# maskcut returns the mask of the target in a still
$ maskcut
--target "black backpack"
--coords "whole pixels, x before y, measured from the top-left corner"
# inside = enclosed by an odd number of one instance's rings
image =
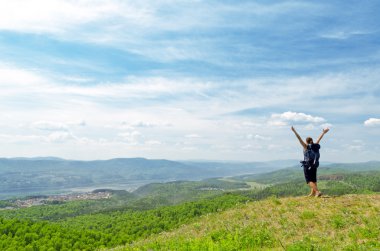
[[[317,168],[319,167],[319,163],[320,153],[319,154],[320,145],[318,144],[309,144],[308,143],[307,148],[304,153],[304,159],[303,161],[299,161],[301,162],[303,167],[307,167],[309,169],[313,168]]]

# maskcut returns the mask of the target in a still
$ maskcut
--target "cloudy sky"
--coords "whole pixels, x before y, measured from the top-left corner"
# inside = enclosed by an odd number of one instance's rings
[[[105,159],[117,157],[138,157],[176,159],[241,160],[248,161],[302,158],[301,147],[289,128],[294,125],[302,137],[311,136],[316,138],[325,126],[331,129],[322,142],[322,160],[346,162],[380,160],[380,30],[380,1],[276,1],[272,0],[244,1],[157,0],[153,1],[105,0],[0,0],[0,157],[55,156],[72,159]]]

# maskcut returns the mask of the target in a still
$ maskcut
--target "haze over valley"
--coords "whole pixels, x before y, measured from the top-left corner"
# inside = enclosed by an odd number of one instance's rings
[[[266,162],[219,162],[181,161],[159,160],[140,158],[123,158],[106,160],[86,161],[67,160],[56,158],[15,158],[11,159],[0,159],[0,175],[1,179],[0,188],[0,199],[15,197],[35,195],[44,195],[60,193],[86,192],[102,188],[132,191],[145,184],[156,182],[163,182],[181,180],[199,180],[208,178],[232,176],[268,172],[289,166],[293,164],[297,164],[297,160],[290,160]]]

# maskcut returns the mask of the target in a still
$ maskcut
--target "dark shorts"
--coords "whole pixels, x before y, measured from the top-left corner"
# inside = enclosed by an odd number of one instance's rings
[[[311,167],[310,169],[307,167],[303,167],[304,169],[304,174],[306,182],[306,183],[313,182],[317,182],[317,168]]]

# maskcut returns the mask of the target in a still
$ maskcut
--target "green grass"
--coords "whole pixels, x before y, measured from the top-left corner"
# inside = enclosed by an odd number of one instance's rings
[[[370,195],[346,195],[338,197],[322,198],[288,197],[279,199],[272,197],[262,201],[251,202],[247,204],[238,206],[230,210],[224,212],[202,216],[198,221],[181,227],[174,231],[158,234],[124,247],[120,247],[115,250],[269,250],[380,250],[380,231],[379,227],[380,217],[380,194],[372,194]]]

